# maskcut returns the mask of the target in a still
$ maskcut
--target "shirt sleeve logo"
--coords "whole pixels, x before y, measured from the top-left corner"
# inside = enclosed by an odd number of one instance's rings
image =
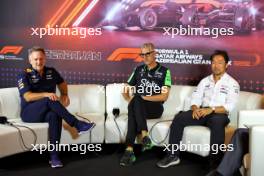
[[[28,68],[26,70],[27,73],[31,73],[32,71],[32,69]]]
[[[20,90],[24,88],[24,84],[22,78],[18,80],[18,86]]]

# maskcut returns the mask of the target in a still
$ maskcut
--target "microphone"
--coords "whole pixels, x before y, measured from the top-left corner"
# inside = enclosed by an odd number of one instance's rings
[[[8,118],[4,116],[0,116],[0,124],[1,124],[14,125],[6,119]]]
[[[7,124],[7,117],[4,116],[0,116],[0,124]]]
[[[120,109],[118,108],[113,108],[112,113],[116,119],[120,114]]]

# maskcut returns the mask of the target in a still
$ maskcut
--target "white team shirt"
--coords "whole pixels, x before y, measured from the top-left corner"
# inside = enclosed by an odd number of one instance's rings
[[[200,82],[194,91],[192,95],[191,105],[195,105],[199,107],[210,107],[223,106],[226,110],[227,112],[231,112],[234,108],[235,107],[239,97],[240,86],[236,80],[226,73],[215,83],[213,76],[214,75],[210,75],[201,80]]]

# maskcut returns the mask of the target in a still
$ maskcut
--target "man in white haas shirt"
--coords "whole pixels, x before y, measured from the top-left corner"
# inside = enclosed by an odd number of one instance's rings
[[[170,129],[169,144],[180,145],[180,144],[185,126],[199,125],[206,126],[211,130],[210,141],[211,145],[217,145],[219,146],[224,143],[225,131],[225,127],[229,122],[228,114],[234,109],[238,100],[240,88],[236,80],[226,73],[228,67],[228,63],[229,59],[227,52],[217,50],[211,57],[211,64],[212,74],[202,79],[195,90],[192,95],[191,106],[191,110],[179,113],[175,117],[171,125]],[[158,167],[165,168],[171,166],[176,165],[180,163],[179,154],[180,156],[180,151],[173,152],[167,150],[167,155],[161,160],[157,164]],[[222,153],[214,154],[210,151],[210,166],[215,168],[222,157]]]

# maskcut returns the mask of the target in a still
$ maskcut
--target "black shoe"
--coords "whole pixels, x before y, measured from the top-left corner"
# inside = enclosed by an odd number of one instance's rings
[[[223,176],[216,171],[216,170],[213,170],[209,172],[206,176]]]
[[[170,155],[168,155],[165,157],[157,163],[157,166],[161,168],[166,168],[172,166],[178,165],[180,162],[180,160],[178,156]]]
[[[129,166],[133,164],[136,160],[136,159],[135,155],[133,151],[130,151],[126,150],[120,161],[120,165],[123,166]]]
[[[150,138],[147,136],[145,136],[142,140],[142,152],[147,151],[145,150],[149,150],[153,148],[153,145]]]
[[[210,161],[209,166],[210,170],[216,170],[219,165],[219,162],[214,161]]]

